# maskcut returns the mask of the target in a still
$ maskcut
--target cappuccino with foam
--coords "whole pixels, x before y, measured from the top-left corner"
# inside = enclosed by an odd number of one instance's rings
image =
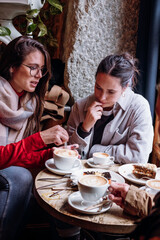
[[[106,153],[101,152],[98,152],[94,153],[94,156],[97,157],[108,157],[110,156]]]
[[[116,160],[115,159],[114,157],[109,155],[109,154],[101,152],[96,152],[94,153],[93,154],[93,160],[94,164],[106,165],[112,163],[112,161]]]
[[[65,149],[58,149],[54,151],[54,153],[61,156],[70,157],[76,157],[78,155],[77,152],[73,151],[75,150]]]
[[[107,179],[101,176],[92,175],[88,175],[80,178],[78,182],[78,188],[83,199],[83,200],[92,202],[93,200],[94,202],[96,201],[103,197],[105,195],[109,185]]]
[[[102,176],[97,176],[92,175],[88,176],[85,176],[81,179],[80,180],[81,183],[88,186],[99,186],[103,185],[107,183],[107,180],[106,179],[101,177]]]
[[[160,191],[160,180],[156,179],[150,179],[152,180],[148,180],[146,183],[146,185],[156,191]]]
[[[78,157],[78,152],[74,151],[75,150],[65,149],[60,149],[60,148],[55,150],[53,155],[54,161],[54,163],[57,168],[61,170],[69,170],[73,168],[79,166],[76,164],[79,164]]]

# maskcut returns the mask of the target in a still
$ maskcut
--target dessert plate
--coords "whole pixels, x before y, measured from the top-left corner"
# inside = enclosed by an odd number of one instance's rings
[[[111,208],[112,204],[112,202],[110,202],[105,205],[104,204],[100,210],[99,207],[93,209],[87,210],[87,207],[91,206],[93,203],[90,202],[90,203],[83,201],[83,200],[79,191],[78,191],[76,192],[75,192],[70,195],[69,194],[68,201],[69,205],[74,209],[79,212],[86,214],[92,215],[93,214],[100,214],[104,212],[105,212]],[[95,202],[94,203],[95,205]]]
[[[61,175],[70,174],[77,170],[80,170],[82,167],[81,161],[78,159],[76,160],[77,164],[75,167],[68,170],[61,170],[56,167],[54,163],[54,159],[52,158],[48,160],[45,162],[45,164],[46,168],[50,171],[56,174]]]
[[[73,177],[78,179],[79,178],[86,174],[95,174],[97,175],[105,172],[109,172],[111,176],[111,181],[115,182],[124,183],[125,183],[125,179],[120,175],[119,174],[114,172],[114,171],[102,169],[97,168],[93,168],[91,169],[82,169],[74,171],[71,176],[73,175]]]
[[[89,158],[87,161],[87,163],[90,167],[97,168],[109,168],[107,167],[114,164],[115,163],[111,160],[108,160],[108,163],[104,165],[100,164],[96,164],[93,162],[93,158]]]
[[[147,180],[143,179],[140,179],[135,176],[132,172],[133,172],[133,165],[136,165],[134,164],[125,164],[121,166],[120,166],[118,170],[119,173],[126,179],[134,183],[141,185],[145,185]],[[156,179],[160,179],[160,168],[157,168],[157,170]]]

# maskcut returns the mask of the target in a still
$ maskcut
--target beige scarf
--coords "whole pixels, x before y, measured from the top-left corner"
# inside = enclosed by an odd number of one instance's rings
[[[25,130],[27,125],[28,119],[33,113],[34,112],[36,103],[35,104],[35,99],[31,99],[31,97],[30,93],[27,93],[19,99],[19,97],[9,83],[9,82],[4,79],[4,78],[0,77],[0,145],[4,146],[8,144],[16,142],[22,139]]]

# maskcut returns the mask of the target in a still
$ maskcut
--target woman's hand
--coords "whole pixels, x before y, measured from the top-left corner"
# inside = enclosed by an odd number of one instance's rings
[[[68,141],[69,137],[69,136],[66,130],[59,125],[55,125],[57,126],[54,126],[46,130],[40,132],[41,137],[45,144],[50,144],[54,143],[55,145],[59,146],[63,144]]]
[[[130,186],[128,184],[124,183],[119,183],[111,182],[111,184],[109,188],[110,193],[109,195],[109,199],[111,200],[121,207],[124,208],[124,201],[128,192]]]
[[[102,113],[103,111],[102,104],[99,102],[94,101],[89,107],[87,111],[87,113],[82,125],[82,129],[83,127],[84,131],[89,132],[92,127],[94,127],[95,124],[98,119],[101,119]]]

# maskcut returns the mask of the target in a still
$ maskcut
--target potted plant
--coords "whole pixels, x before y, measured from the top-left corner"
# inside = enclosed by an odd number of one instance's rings
[[[45,0],[44,6],[39,10],[37,9],[28,10],[25,16],[18,16],[13,19],[13,23],[16,29],[23,35],[27,35],[31,36],[35,39],[36,39],[42,43],[46,46],[50,53],[54,52],[54,50],[58,45],[57,40],[54,36],[53,30],[54,28],[54,16],[58,14],[62,13],[64,4],[59,1],[61,0]],[[0,26],[0,36],[10,36],[11,32],[10,29],[4,26]]]

